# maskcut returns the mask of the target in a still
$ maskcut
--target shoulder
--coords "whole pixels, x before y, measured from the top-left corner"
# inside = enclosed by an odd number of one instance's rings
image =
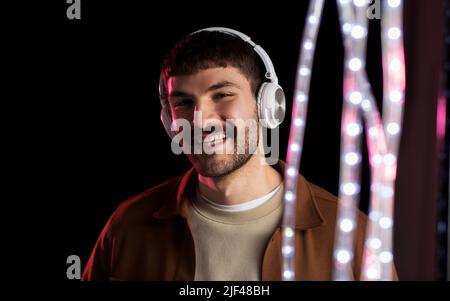
[[[136,225],[151,222],[153,218],[153,214],[163,206],[168,204],[170,202],[176,202],[177,189],[181,180],[182,176],[177,176],[161,183],[146,190],[141,193],[126,200],[121,203],[110,217],[109,223],[111,228],[116,228],[125,226]]]

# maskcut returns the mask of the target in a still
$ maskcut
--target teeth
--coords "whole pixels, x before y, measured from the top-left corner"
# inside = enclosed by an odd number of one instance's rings
[[[224,139],[225,138],[225,134],[221,133],[222,134],[216,134],[207,136],[203,141],[206,143],[213,143],[218,142]]]

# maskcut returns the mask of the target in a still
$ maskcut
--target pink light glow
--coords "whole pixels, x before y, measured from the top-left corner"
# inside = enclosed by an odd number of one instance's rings
[[[446,99],[442,93],[441,94],[438,98],[437,108],[436,123],[436,130],[438,146],[440,148],[443,143],[445,138],[446,128]]]

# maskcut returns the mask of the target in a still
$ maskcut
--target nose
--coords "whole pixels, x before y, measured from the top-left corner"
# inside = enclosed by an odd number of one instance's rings
[[[200,102],[196,104],[194,111],[194,121],[193,119],[194,126],[199,128],[205,131],[213,131],[213,126],[218,127],[216,126],[221,126],[222,123],[220,114],[218,113],[214,104],[206,102]]]

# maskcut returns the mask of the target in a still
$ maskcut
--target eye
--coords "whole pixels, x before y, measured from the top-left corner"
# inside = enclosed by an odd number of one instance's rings
[[[232,93],[218,93],[214,94],[213,98],[216,99],[221,99],[234,96],[234,94]]]

